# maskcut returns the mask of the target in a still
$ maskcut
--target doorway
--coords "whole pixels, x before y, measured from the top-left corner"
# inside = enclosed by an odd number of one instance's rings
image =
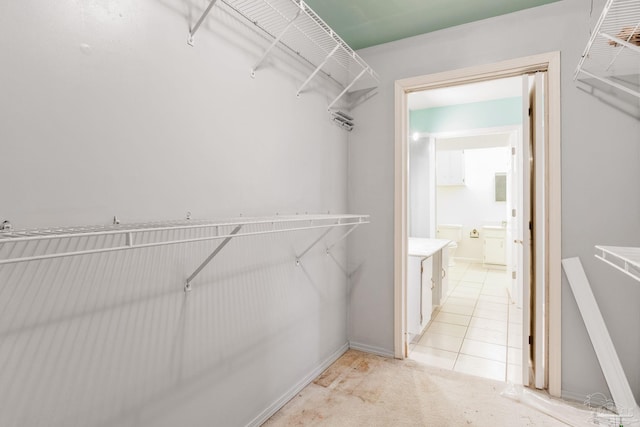
[[[518,191],[507,191],[507,183],[522,181],[521,177],[513,176],[518,169],[510,164],[513,160],[511,147],[521,149],[521,122],[520,77],[481,84],[467,85],[424,93],[410,94],[409,109],[415,113],[440,114],[441,119],[451,119],[457,129],[434,133],[422,132],[419,120],[411,125],[411,137],[409,153],[409,275],[412,275],[415,241],[445,239],[453,241],[442,250],[448,253],[442,257],[442,295],[433,309],[429,323],[420,335],[412,336],[408,348],[408,357],[429,365],[482,377],[519,384],[523,384],[522,353],[522,301],[518,301],[523,280],[510,281],[510,272],[517,270],[512,261],[513,239],[507,238],[509,220]],[[471,108],[491,109],[504,126],[491,128],[460,130],[459,112]],[[412,312],[418,290],[409,287],[407,297],[408,314]],[[438,104],[454,102],[445,112],[429,103],[427,98],[438,99]],[[504,114],[503,99],[508,99],[514,114]],[[412,100],[414,94],[422,98],[419,103]],[[461,91],[467,95],[462,97],[455,93]],[[431,264],[439,262],[435,257]]]
[[[525,384],[548,389],[552,395],[560,395],[560,195],[559,66],[559,52],[546,54],[460,70],[407,79],[396,82],[396,148],[395,259],[395,353],[398,358],[406,357],[406,300],[408,207],[407,203],[409,134],[407,100],[408,94],[413,92],[546,71],[548,77],[544,92],[539,93],[546,107],[536,122],[534,117],[533,128],[528,128],[528,122],[523,124],[523,136],[537,135],[537,143],[531,146],[535,149],[536,163],[531,163],[537,172],[531,180],[523,184],[523,188],[536,189],[531,212],[532,229],[537,241],[535,248],[531,247],[534,261],[529,267],[525,264],[522,270],[533,277],[535,283],[529,292],[523,292],[523,306],[528,307],[530,295],[534,300],[533,323],[525,316],[524,323],[534,329],[537,337],[545,337],[532,346],[532,352],[524,351],[537,375],[535,380],[523,375]],[[539,100],[532,91],[534,97],[524,96],[527,101]],[[536,329],[539,321],[543,329]],[[522,245],[526,251],[528,241]],[[535,127],[542,122],[544,126]],[[530,129],[538,130],[535,134]]]

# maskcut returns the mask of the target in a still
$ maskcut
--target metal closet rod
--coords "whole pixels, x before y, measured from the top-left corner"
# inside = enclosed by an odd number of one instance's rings
[[[29,256],[16,258],[0,259],[0,265],[73,256],[110,252],[132,249],[223,239],[229,239],[235,237],[249,236],[335,227],[341,227],[369,223],[369,215],[328,215],[312,215],[278,216],[263,218],[251,218],[223,221],[201,222],[197,224],[189,224],[189,221],[175,222],[171,225],[152,223],[135,224],[135,227],[124,225],[112,226],[113,229],[101,230],[106,227],[91,228],[86,226],[87,231],[77,232],[78,228],[63,228],[55,230],[23,230],[0,233],[0,248],[7,243],[23,242],[67,238],[92,237],[110,235],[125,235],[125,244],[117,246]],[[135,243],[136,234],[172,230],[204,229],[217,227],[215,236],[211,236],[175,239],[146,243]],[[240,228],[250,225],[267,225],[271,224],[272,228],[263,230],[239,233]],[[235,227],[237,231],[219,235],[219,227]],[[276,224],[297,223],[296,225],[284,228],[276,228]],[[308,224],[298,224],[301,222],[308,222]],[[37,233],[29,236],[28,233]]]

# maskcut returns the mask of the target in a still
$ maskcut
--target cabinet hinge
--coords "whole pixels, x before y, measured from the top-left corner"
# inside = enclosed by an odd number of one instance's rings
[[[516,147],[511,147],[512,155],[515,155],[516,153]]]
[[[516,271],[512,271],[512,279],[515,280],[516,278]]]
[[[512,217],[516,217],[516,209],[512,209]]]

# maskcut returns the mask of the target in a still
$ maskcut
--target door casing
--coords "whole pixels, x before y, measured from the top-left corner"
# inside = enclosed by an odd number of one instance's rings
[[[561,161],[560,88],[560,52],[556,51],[532,56],[455,70],[403,79],[395,82],[395,128],[394,267],[394,353],[396,358],[403,359],[406,335],[405,312],[407,266],[407,252],[408,146],[409,136],[407,96],[412,92],[516,76],[539,71],[547,71],[548,105],[547,119],[548,137],[545,141],[546,164],[543,189],[545,201],[544,211],[540,213],[547,227],[544,245],[546,252],[544,259],[546,273],[545,282],[548,298],[547,316],[548,334],[548,357],[546,366],[548,375],[548,390],[551,395],[560,397],[561,392]]]

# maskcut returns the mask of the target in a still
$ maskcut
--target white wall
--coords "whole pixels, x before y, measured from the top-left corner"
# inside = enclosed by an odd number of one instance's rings
[[[429,199],[431,182],[429,171],[429,138],[421,138],[416,141],[411,141],[409,145],[409,195],[408,199],[409,209],[409,236],[416,237],[426,238],[430,237],[430,218]]]
[[[463,224],[463,239],[459,244],[455,256],[476,260],[482,263],[482,237],[481,226],[486,225],[501,225],[502,221],[506,221],[506,202],[495,202],[494,185],[495,173],[499,172],[504,173],[508,170],[509,149],[505,147],[496,147],[492,148],[472,149],[464,149],[465,173],[465,186],[438,186],[436,201],[438,224]],[[476,228],[480,233],[480,238],[470,238],[470,231]],[[435,151],[437,156],[439,151]]]
[[[0,4],[0,183],[0,219],[8,219],[18,228],[109,223],[115,214],[124,222],[182,219],[188,210],[197,218],[347,211],[347,134],[330,122],[325,108],[339,89],[319,90],[319,80],[298,100],[294,94],[311,70],[279,52],[251,79],[248,73],[269,43],[216,7],[196,36],[195,48],[186,45],[188,30],[209,2],[173,0],[112,1],[64,0],[52,2],[28,0]],[[0,426],[245,425],[261,414],[347,343],[347,288],[344,243],[328,258],[321,243],[306,256],[301,269],[293,261],[322,231],[235,239],[194,282],[194,291],[185,297],[184,280],[215,247],[217,243],[183,245],[0,267]]]
[[[565,0],[552,4],[362,50],[361,55],[383,78],[378,95],[360,107],[356,113],[365,119],[350,136],[349,155],[349,209],[354,211],[371,213],[374,223],[351,239],[349,249],[350,262],[358,268],[350,298],[350,338],[386,352],[393,351],[393,227],[394,179],[394,81],[398,79],[456,69],[551,51],[561,50],[562,94],[562,257],[580,256],[582,260],[636,398],[640,398],[640,334],[634,326],[640,324],[640,313],[637,309],[640,293],[637,283],[603,264],[593,257],[595,244],[640,245],[640,194],[634,185],[640,181],[640,121],[578,88],[571,77],[589,36],[589,22],[595,23],[597,16],[589,19],[590,4],[581,0]],[[571,291],[563,277],[562,292],[562,388],[565,396],[582,397],[588,393],[608,390]],[[595,1],[596,15],[602,8],[604,1]]]

